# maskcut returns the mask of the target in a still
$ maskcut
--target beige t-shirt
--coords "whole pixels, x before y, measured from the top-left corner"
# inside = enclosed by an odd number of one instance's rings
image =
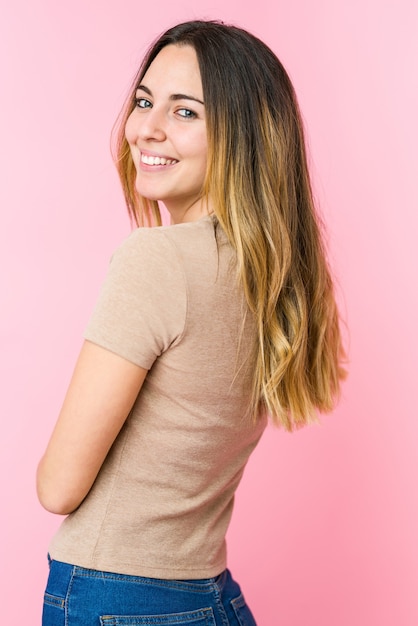
[[[225,534],[231,517],[234,495],[249,456],[267,424],[264,418],[254,424],[247,413],[252,374],[255,327],[236,277],[235,254],[215,219],[206,217],[196,222],[135,230],[114,255],[96,307],[85,333],[87,339],[149,370],[136,402],[106,459],[89,494],[79,508],[65,519],[50,545],[51,558],[88,568],[148,577],[172,579],[195,579],[216,576],[226,567]]]

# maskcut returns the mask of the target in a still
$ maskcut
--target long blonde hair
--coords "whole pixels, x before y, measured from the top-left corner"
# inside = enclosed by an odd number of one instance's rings
[[[203,194],[210,198],[217,218],[237,254],[239,273],[248,305],[256,320],[258,340],[250,410],[255,415],[266,409],[275,422],[289,431],[316,418],[317,412],[328,412],[333,408],[345,373],[341,364],[344,357],[333,285],[324,248],[321,223],[315,209],[307,163],[303,126],[293,86],[283,66],[271,50],[260,40],[243,29],[210,21],[194,21],[178,25],[164,33],[150,49],[139,71],[120,123],[116,160],[129,212],[138,225],[161,223],[158,204],[138,196],[134,185],[135,171],[123,130],[127,119],[134,106],[135,89],[159,51],[168,44],[189,45],[195,49],[200,66],[207,122],[208,144],[208,165]]]

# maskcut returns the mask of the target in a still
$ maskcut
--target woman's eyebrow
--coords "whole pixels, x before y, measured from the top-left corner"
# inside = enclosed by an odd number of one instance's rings
[[[205,105],[203,101],[193,96],[179,93],[180,94],[174,94],[170,96],[170,100],[175,100],[173,101],[179,100],[183,100],[183,99],[187,100],[191,100],[199,103],[203,105]]]
[[[176,101],[185,99],[186,100],[191,100],[199,103],[203,105],[204,105],[204,102],[196,97],[190,95],[179,93],[177,94],[173,94],[170,96],[170,100]],[[143,91],[149,95],[152,96],[152,92],[149,88],[142,84],[141,84],[136,88]]]

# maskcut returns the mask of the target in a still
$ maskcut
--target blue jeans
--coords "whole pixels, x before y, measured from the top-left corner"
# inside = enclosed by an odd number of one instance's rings
[[[44,600],[42,626],[256,626],[255,620],[245,602],[239,586],[232,578],[228,569],[217,577],[201,580],[165,580],[117,574],[87,569],[52,560]]]

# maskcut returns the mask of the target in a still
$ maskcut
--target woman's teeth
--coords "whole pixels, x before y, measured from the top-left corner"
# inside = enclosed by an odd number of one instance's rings
[[[176,163],[177,161],[173,159],[167,159],[163,157],[158,157],[141,154],[141,162],[148,165],[170,165]]]

